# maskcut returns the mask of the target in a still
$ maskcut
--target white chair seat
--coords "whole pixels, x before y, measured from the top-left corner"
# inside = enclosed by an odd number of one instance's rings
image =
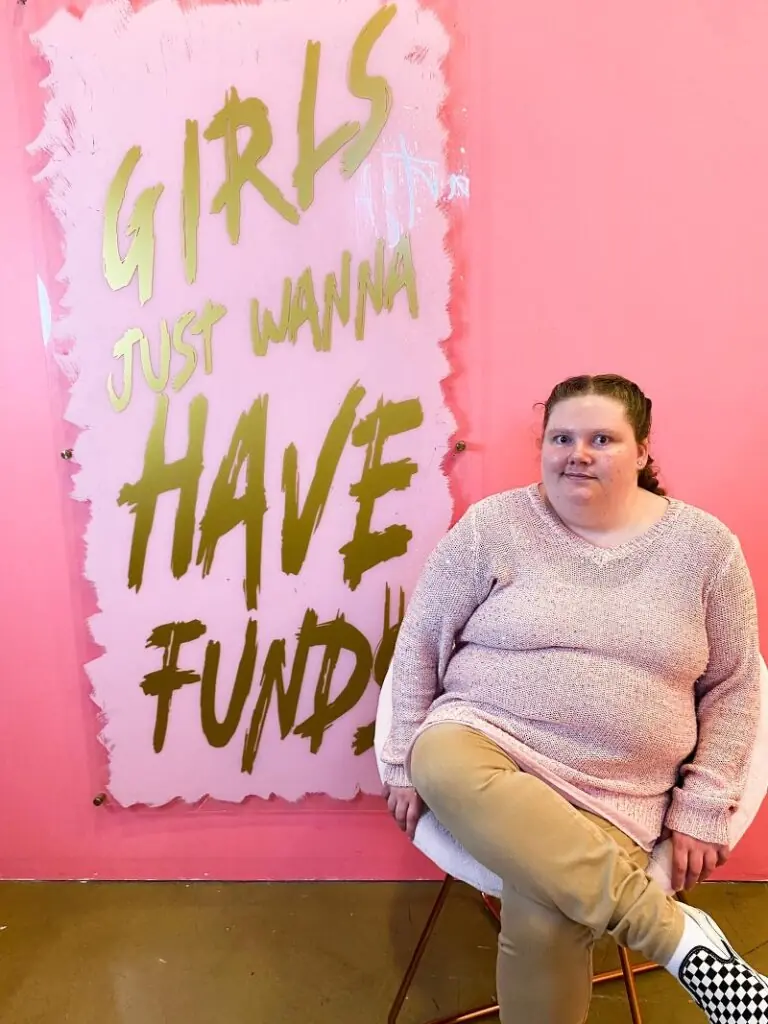
[[[446,874],[460,880],[489,895],[500,897],[502,892],[501,879],[471,856],[439,822],[431,811],[426,811],[420,819],[415,832],[414,845]],[[761,675],[763,696],[760,721],[751,763],[746,791],[731,822],[731,847],[735,846],[755,819],[768,789],[768,669],[763,661]],[[390,669],[383,683],[378,706],[375,730],[375,750],[380,776],[382,772],[381,753],[390,731],[392,719],[392,682]],[[671,893],[671,842],[667,840],[657,846],[653,853],[648,872],[666,892]]]

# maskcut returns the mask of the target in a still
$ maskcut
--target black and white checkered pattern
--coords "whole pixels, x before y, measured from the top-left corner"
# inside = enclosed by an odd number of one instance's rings
[[[706,1014],[711,1024],[768,1024],[768,981],[748,966],[728,945],[724,943],[729,958],[721,957],[711,949],[700,946],[696,947],[686,956],[679,970],[679,979]]]

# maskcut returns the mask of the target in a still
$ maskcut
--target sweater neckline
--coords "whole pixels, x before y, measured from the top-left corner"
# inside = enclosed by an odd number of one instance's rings
[[[597,545],[569,529],[542,495],[539,483],[534,483],[525,488],[535,510],[546,521],[550,528],[574,549],[599,561],[607,561],[639,552],[645,549],[661,534],[667,530],[676,517],[683,504],[677,500],[667,497],[668,506],[663,515],[644,532],[616,546],[604,547]]]

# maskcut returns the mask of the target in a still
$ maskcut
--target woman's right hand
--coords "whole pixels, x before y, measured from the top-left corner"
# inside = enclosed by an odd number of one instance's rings
[[[423,809],[423,802],[414,788],[406,787],[386,786],[385,792],[389,809],[401,830],[405,831],[410,839],[414,838],[416,826]]]

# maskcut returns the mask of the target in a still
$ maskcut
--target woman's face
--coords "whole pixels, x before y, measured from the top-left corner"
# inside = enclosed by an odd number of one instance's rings
[[[638,444],[621,402],[600,395],[587,395],[564,400],[554,407],[544,435],[542,449],[542,478],[547,495],[556,502],[577,504],[621,500],[637,488],[638,472],[647,464],[648,444]]]

